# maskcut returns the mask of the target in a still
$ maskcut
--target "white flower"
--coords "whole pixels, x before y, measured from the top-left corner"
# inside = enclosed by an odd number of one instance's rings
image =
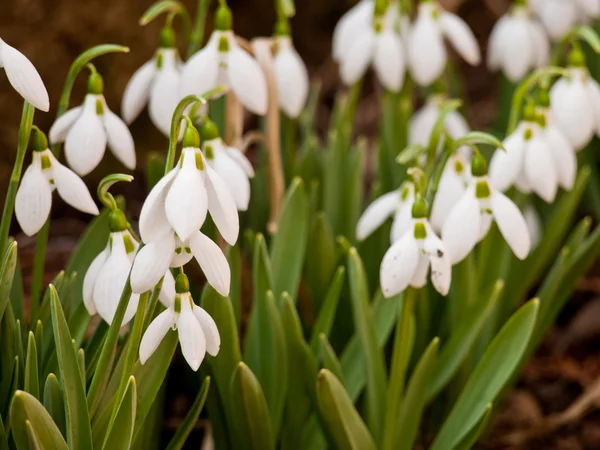
[[[115,114],[108,107],[102,94],[103,86],[102,80],[98,74],[94,73],[90,76],[88,84],[88,93],[85,98],[82,106],[71,109],[57,119],[50,130],[49,136],[51,144],[65,142],[65,156],[70,167],[81,176],[86,175],[98,166],[104,155],[107,144],[117,159],[125,165],[128,169],[133,170],[136,165],[136,156],[133,138],[126,124]]]
[[[36,234],[42,227],[49,217],[52,203],[52,192],[56,189],[61,198],[67,203],[80,211],[95,215],[99,213],[98,209],[91,196],[84,182],[72,171],[58,162],[47,146],[46,136],[40,131],[34,128],[33,136],[34,150],[32,156],[32,162],[25,172],[16,195],[15,206],[16,218],[24,232],[29,236]]]
[[[551,39],[555,41],[558,41],[569,33],[578,20],[578,11],[576,2],[571,0],[567,1],[563,0],[543,0],[530,2],[531,9],[538,15]]]
[[[396,190],[383,195],[370,204],[364,212],[358,222],[356,230],[356,234],[357,240],[361,241],[365,239],[385,222],[388,217],[394,216],[390,237],[392,244],[404,235],[410,227],[412,215],[412,209],[415,199],[414,185],[410,182],[405,182]]]
[[[427,1],[419,3],[418,14],[415,22],[411,27],[408,42],[408,62],[413,77],[418,84],[428,86],[441,76],[446,66],[447,60],[447,52],[443,40],[445,36],[459,54],[471,65],[478,65],[480,61],[480,50],[476,39],[469,27],[462,19],[455,15],[446,11],[436,1]]]
[[[259,115],[263,115],[267,113],[268,101],[267,86],[265,77],[258,62],[246,51],[239,46],[231,27],[231,13],[222,7],[217,10],[216,21],[216,29],[212,34],[206,46],[187,61],[182,70],[182,86],[181,96],[196,94],[200,95],[221,85],[230,87],[243,105],[250,111]],[[229,15],[223,19],[223,14]]]
[[[29,103],[39,110],[47,112],[49,109],[49,96],[42,80],[38,72],[31,62],[20,52],[0,39],[0,68],[4,67],[8,80],[15,90]]]
[[[444,244],[434,232],[426,218],[417,213],[411,221],[411,226],[399,241],[393,244],[384,256],[380,269],[380,281],[384,297],[390,297],[404,291],[409,285],[418,288],[425,286],[430,265],[431,265],[431,280],[436,290],[444,296],[448,293],[451,281],[451,263]]]
[[[215,322],[205,310],[195,304],[189,292],[189,284],[185,275],[180,273],[175,284],[177,292],[173,303],[153,320],[145,332],[140,344],[140,362],[144,365],[157,348],[170,329],[177,330],[183,355],[191,368],[196,371],[207,353],[215,357],[218,353],[220,346],[220,336]],[[181,278],[185,276],[185,281]]]
[[[290,117],[295,118],[299,116],[306,103],[309,91],[309,79],[307,70],[305,65],[299,54],[295,49],[289,36],[277,36],[275,41],[276,43],[276,53],[274,57],[273,64],[274,74],[277,87],[279,106],[284,113]]]
[[[531,239],[531,247],[534,248],[539,244],[543,235],[542,222],[540,217],[534,206],[532,204],[528,204],[524,209],[524,213],[523,213],[528,229]]]
[[[585,67],[569,67],[569,76],[560,78],[550,90],[552,111],[555,122],[576,150],[580,150],[588,144],[595,134],[600,136],[600,87]]]
[[[531,69],[543,67],[549,62],[550,44],[542,26],[534,19],[526,6],[522,5],[514,5],[511,10],[496,23],[490,37],[488,53],[488,67],[492,70],[502,70],[510,81],[516,82],[522,79]]]
[[[139,68],[128,82],[123,96],[121,109],[123,118],[127,124],[131,124],[139,115],[146,104],[148,104],[150,118],[156,127],[166,136],[170,135],[172,117],[180,99],[181,82],[181,63],[179,55],[174,46],[174,37],[172,29],[166,27],[161,34],[161,45],[152,59]]]
[[[334,60],[338,62],[345,56],[359,34],[372,26],[374,10],[374,0],[360,0],[355,6],[345,13],[336,25],[333,35],[332,51]]]
[[[440,94],[429,95],[424,105],[419,110],[414,113],[409,122],[409,133],[408,140],[410,145],[415,145],[428,146],[433,131],[443,105],[448,101],[447,96]],[[451,138],[456,139],[463,137],[470,131],[470,127],[460,112],[453,110],[446,115],[444,122],[444,130]],[[443,144],[443,140],[440,140],[440,144]]]
[[[486,236],[494,219],[501,233],[518,259],[525,259],[530,252],[531,242],[526,222],[523,216],[515,204],[503,194],[490,186],[483,158],[475,155],[472,162],[472,168],[473,179],[466,192],[450,213],[442,228],[442,238],[448,250],[452,263],[455,264],[461,261],[472,251],[476,244]]]

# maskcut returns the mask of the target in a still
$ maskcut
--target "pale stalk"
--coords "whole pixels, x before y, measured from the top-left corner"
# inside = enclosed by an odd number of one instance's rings
[[[205,34],[206,26],[206,19],[209,7],[210,0],[199,0],[197,6],[197,12],[193,28],[189,38],[189,43],[187,51],[188,58],[191,56],[200,49]]]
[[[242,139],[244,118],[244,111],[243,106],[233,91],[229,91],[226,96],[226,111],[224,141],[227,145],[234,145]]]

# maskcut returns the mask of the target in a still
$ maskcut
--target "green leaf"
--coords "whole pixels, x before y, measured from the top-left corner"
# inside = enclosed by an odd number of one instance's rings
[[[92,443],[90,421],[85,393],[85,385],[80,370],[79,362],[74,350],[72,341],[56,290],[52,284],[50,286],[52,322],[61,378],[63,386],[67,420],[67,440],[72,450],[88,450],[92,448]]]
[[[37,399],[39,399],[39,385],[38,362],[37,348],[34,334],[30,331],[28,336],[27,357],[26,355],[25,371],[24,390],[29,393]]]
[[[196,398],[184,420],[178,428],[175,434],[167,446],[167,450],[178,450],[182,449],[187,438],[193,429],[197,422],[200,414],[204,406],[210,385],[210,377],[206,377],[204,380]]]
[[[106,450],[129,450],[132,441],[136,412],[136,383],[135,378],[131,376],[128,382],[124,393],[118,408],[113,425],[107,434],[102,448]]]
[[[231,278],[229,300],[230,298],[238,329],[241,326],[242,314],[242,263],[239,245],[234,246],[228,246],[226,252],[227,259],[229,263],[231,272]]]
[[[320,341],[320,360],[322,364],[322,367],[328,370],[344,385],[344,382],[341,364],[326,335],[321,333],[319,343]]]
[[[6,307],[9,301],[11,291],[13,284],[13,280],[17,263],[17,245],[16,241],[12,241],[8,246],[4,255],[0,269],[0,319],[2,319]]]
[[[306,250],[306,244],[308,236],[309,203],[303,181],[299,178],[295,178],[292,182],[286,196],[282,212],[279,219],[277,232],[273,239],[271,249],[271,265],[273,273],[273,289],[275,298],[279,299],[283,292],[287,292],[296,299]]]
[[[342,450],[373,450],[377,448],[373,439],[340,381],[330,372],[326,369],[321,369],[317,381],[317,397],[320,413],[328,434],[336,447]]]
[[[469,145],[486,144],[499,149],[506,151],[502,142],[497,138],[493,135],[488,133],[477,131],[472,131],[454,141],[454,148],[457,149],[465,145]]]
[[[55,375],[52,373],[48,375],[44,388],[44,394],[43,403],[45,408],[64,437],[66,434],[66,415],[64,403],[63,392],[58,380]]]
[[[412,144],[407,147],[400,152],[396,158],[396,161],[398,164],[405,165],[417,159],[420,155],[424,153],[426,149],[422,145],[418,144]]]
[[[53,422],[52,418],[37,399],[27,392],[21,391],[16,391],[11,403],[10,412],[10,420],[11,428],[14,440],[19,450],[30,450],[29,440],[30,432],[28,434],[26,422],[29,422],[31,430],[37,439],[38,443],[44,444],[40,448],[56,450],[68,450],[69,448],[66,443],[59,430]]]
[[[476,444],[481,436],[486,430],[489,424],[492,417],[493,405],[491,403],[487,405],[486,411],[480,420],[467,434],[452,450],[470,450],[475,447]]]
[[[319,345],[320,335],[323,334],[327,336],[329,335],[334,322],[340,297],[344,283],[345,275],[345,268],[341,265],[337,270],[326,296],[316,321],[313,327],[310,344],[314,354],[317,355],[319,350]]]
[[[2,417],[0,414],[0,450],[9,450],[8,442],[7,437],[7,431],[2,419]]]
[[[376,328],[369,302],[369,291],[363,264],[355,248],[351,248],[348,255],[348,267],[354,324],[362,350],[367,373],[367,389],[366,396],[367,406],[366,410],[367,423],[377,443],[382,439],[384,414],[386,401],[387,382],[385,364],[382,352],[379,347],[377,340]]]
[[[581,25],[574,28],[570,33],[573,37],[578,38],[588,43],[595,53],[600,53],[600,38],[596,31],[589,26]]]
[[[236,421],[238,428],[246,438],[244,447],[253,450],[267,450],[275,448],[275,441],[266,400],[258,380],[254,375],[250,368],[240,361],[232,377],[231,386],[231,397],[238,399],[236,411],[237,420]]]
[[[0,386],[0,406],[1,404],[3,409],[1,415],[7,416],[11,397],[16,390],[18,386],[19,370],[19,360],[18,356],[15,356],[10,367],[10,371],[7,376],[3,378],[2,383]]]
[[[466,385],[438,434],[430,450],[443,450],[450,449],[460,442],[486,412],[488,405],[492,402],[508,380],[519,363],[526,349],[534,327],[539,305],[539,300],[532,300],[516,312],[502,328],[489,345],[475,369],[469,378]]]

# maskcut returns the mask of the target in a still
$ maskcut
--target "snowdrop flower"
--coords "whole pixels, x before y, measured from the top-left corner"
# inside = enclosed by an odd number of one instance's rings
[[[374,23],[358,32],[345,52],[340,55],[340,73],[343,82],[348,85],[356,83],[364,74],[370,65],[372,65],[379,80],[386,89],[396,92],[402,88],[406,67],[403,44],[399,34],[394,29],[394,21],[387,11],[375,11]],[[396,11],[396,7],[388,6],[388,11]]]
[[[170,329],[177,330],[183,356],[193,371],[197,371],[206,353],[214,357],[218,354],[220,346],[220,336],[215,322],[206,311],[194,303],[189,290],[189,282],[185,274],[181,273],[177,276],[175,284],[176,295],[171,305],[151,322],[143,336],[140,345],[140,362],[144,365],[157,348]]]
[[[226,242],[232,245],[236,242],[239,231],[239,219],[235,203],[228,187],[218,174],[208,165],[199,148],[200,140],[197,130],[189,122],[183,137],[183,149],[178,166],[164,176],[151,191],[143,205],[140,217],[140,234],[146,244],[136,256],[131,275],[132,291],[138,293],[144,292],[155,286],[169,267],[181,267],[195,257],[209,282],[221,295],[228,296],[230,284],[230,268],[219,246],[199,231],[208,212]]]
[[[231,12],[226,6],[222,6],[217,9],[215,20],[215,30],[212,34],[206,46],[187,61],[182,69],[181,96],[196,94],[200,95],[221,85],[231,88],[242,104],[250,111],[259,115],[266,115],[268,104],[267,86],[265,77],[258,62],[247,52],[239,46],[232,30],[232,19]]]
[[[578,9],[575,1],[569,0],[542,0],[540,1],[530,1],[530,7],[539,17],[546,31],[552,40],[557,41],[561,39],[569,33],[578,20]]]
[[[80,211],[95,215],[99,213],[98,209],[83,181],[73,172],[58,162],[48,147],[48,142],[44,133],[34,126],[33,131],[33,149],[32,162],[23,175],[22,181],[16,195],[15,206],[16,217],[23,231],[29,236],[35,235],[49,218],[52,201],[52,192],[56,189],[62,199],[67,203]]]
[[[528,193],[532,191],[549,204],[553,202],[559,186],[567,190],[571,189],[576,178],[577,164],[574,149],[564,135],[554,124],[546,102],[541,110],[541,114],[532,109],[533,105],[528,105],[524,114],[524,119],[517,128],[503,143],[506,151],[497,150],[492,158],[490,165],[490,179],[493,186],[500,191],[505,191],[514,184],[521,192]]]
[[[528,229],[531,239],[531,247],[535,249],[541,240],[543,234],[542,223],[541,219],[539,215],[534,206],[530,202],[524,209],[524,213],[523,213]]]
[[[51,128],[49,136],[51,144],[65,142],[65,156],[70,167],[81,176],[87,175],[98,166],[104,155],[107,144],[117,159],[132,171],[136,165],[136,158],[133,138],[126,124],[115,114],[108,107],[103,95],[103,80],[97,72],[93,71],[89,78],[87,92],[83,105],[70,110],[57,119]]]
[[[405,182],[396,190],[383,195],[370,204],[364,212],[357,224],[356,233],[357,240],[361,241],[365,239],[384,223],[387,218],[393,215],[394,217],[390,237],[392,244],[402,237],[410,228],[412,215],[412,208],[415,201],[415,190],[412,182]]]
[[[0,68],[4,68],[8,79],[13,88],[29,103],[39,110],[47,112],[49,109],[49,96],[42,80],[38,72],[31,62],[20,52],[0,39]]]
[[[442,229],[442,239],[446,245],[452,264],[459,263],[472,251],[476,244],[484,238],[489,231],[492,221],[495,220],[501,233],[516,256],[521,260],[526,258],[530,251],[531,241],[525,219],[515,204],[506,196],[491,186],[487,174],[486,162],[481,155],[474,155],[472,162],[472,172],[473,178],[466,192],[451,212],[445,222]]]
[[[172,117],[180,99],[181,61],[175,45],[175,35],[173,29],[167,26],[163,28],[161,32],[159,48],[152,59],[139,68],[128,82],[123,96],[121,109],[123,118],[126,123],[130,124],[136,119],[147,103],[150,117],[155,126],[167,137],[170,133]]]
[[[357,36],[368,29],[372,26],[374,11],[374,0],[360,0],[357,4],[344,14],[337,24],[334,30],[332,48],[333,58],[337,63],[341,60],[343,56],[347,55],[349,49],[354,42]]]
[[[278,95],[278,100],[280,108],[286,115],[292,118],[297,118],[303,109],[307,101],[309,90],[309,79],[307,70],[303,61],[293,45],[289,31],[289,25],[285,22],[279,21],[277,25],[277,35],[275,38],[275,54],[273,62],[274,75],[276,83]]]
[[[239,211],[247,211],[250,199],[250,179],[254,177],[255,173],[251,163],[241,151],[233,147],[226,146],[219,135],[219,131],[214,122],[207,118],[201,128],[201,136],[203,140],[203,152],[207,161],[209,166],[219,175],[228,187]]]
[[[419,3],[417,18],[415,22],[411,27],[408,40],[408,61],[412,76],[419,85],[428,86],[441,76],[446,66],[447,60],[447,52],[442,38],[446,37],[459,54],[471,65],[479,65],[481,56],[477,40],[468,26],[461,18],[444,10],[436,1],[426,0]]]
[[[600,136],[600,87],[590,74],[585,65],[585,58],[580,48],[576,47],[571,53],[569,60],[568,75],[560,78],[550,90],[552,114],[555,122],[576,150],[580,150],[588,144],[595,134]]]
[[[497,22],[490,37],[488,53],[488,67],[492,70],[502,70],[510,81],[515,82],[520,80],[532,69],[546,66],[549,60],[550,48],[548,39],[541,24],[534,19],[526,5],[518,0],[512,7],[510,11]]]
[[[429,268],[431,265],[431,280],[436,290],[444,296],[448,293],[451,281],[451,264],[445,245],[434,232],[427,219],[427,211],[426,204],[421,198],[417,198],[412,208],[412,215],[411,226],[399,241],[393,244],[384,256],[380,269],[380,281],[384,297],[390,297],[404,291],[409,285],[419,289],[426,285]]]

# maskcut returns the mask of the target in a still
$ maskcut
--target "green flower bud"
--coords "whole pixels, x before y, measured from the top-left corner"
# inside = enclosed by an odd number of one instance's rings
[[[215,14],[215,21],[214,19],[215,25],[214,24],[215,30],[222,31],[227,31],[232,29],[232,24],[233,20],[231,10],[226,6],[220,6],[217,10]]]
[[[215,139],[219,137],[219,130],[216,124],[211,120],[207,118],[200,128],[200,134],[201,138],[205,141],[209,141]]]
[[[109,228],[111,232],[121,232],[127,230],[128,226],[127,220],[123,212],[117,209],[110,212],[109,218]]]
[[[174,48],[176,45],[176,36],[174,31],[171,26],[166,26],[161,29],[159,39],[159,48]]]
[[[415,201],[412,207],[412,217],[415,219],[419,219],[428,217],[427,216],[427,205],[424,199],[419,195],[415,200]]]
[[[574,45],[568,57],[568,65],[571,67],[586,67],[586,60],[585,55],[583,51],[579,45]]]
[[[104,84],[101,75],[96,72],[92,72],[89,77],[88,80],[87,90],[88,94],[99,95],[103,95]]]
[[[192,125],[188,123],[184,132],[182,143],[182,148],[200,148],[200,137],[198,132],[196,128]]]
[[[288,21],[280,19],[275,23],[274,30],[274,35],[277,36],[290,36],[291,34],[290,25]]]
[[[48,149],[48,141],[46,136],[44,132],[42,132],[39,128],[35,127],[32,131],[32,143],[34,151],[43,151]]]
[[[484,157],[480,154],[476,154],[473,158],[471,164],[471,172],[474,177],[481,177],[486,176],[488,172],[487,163]]]
[[[189,281],[187,276],[183,273],[179,273],[176,278],[175,283],[175,289],[177,294],[179,294],[188,293],[190,288],[189,287]]]

